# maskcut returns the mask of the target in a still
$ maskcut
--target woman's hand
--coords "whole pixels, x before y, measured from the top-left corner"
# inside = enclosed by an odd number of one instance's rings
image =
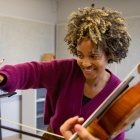
[[[2,75],[0,75],[0,83],[2,83],[4,79],[4,76]]]
[[[76,117],[71,118],[64,122],[64,123],[60,128],[60,130],[62,134],[66,140],[70,140],[69,139],[76,131],[77,133],[82,140],[99,140],[99,139],[92,136],[86,129],[87,128],[85,128],[80,124],[82,124],[84,120],[83,118],[79,118],[78,116],[74,116]]]

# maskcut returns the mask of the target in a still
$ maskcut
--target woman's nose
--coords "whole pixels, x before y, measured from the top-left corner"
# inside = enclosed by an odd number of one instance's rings
[[[85,58],[84,58],[82,62],[82,66],[84,67],[88,67],[92,65],[91,61],[89,59]]]

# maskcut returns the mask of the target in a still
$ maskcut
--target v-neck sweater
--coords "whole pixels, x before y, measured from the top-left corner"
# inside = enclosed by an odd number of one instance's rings
[[[25,89],[34,88],[32,89],[41,88],[45,88],[47,89],[44,108],[44,124],[49,124],[54,133],[59,134],[61,134],[59,129],[62,124],[68,119],[73,116],[77,115],[84,118],[86,120],[108,96],[119,84],[121,80],[111,72],[107,70],[110,74],[111,76],[109,81],[105,87],[100,92],[96,97],[83,106],[82,105],[82,101],[84,88],[85,78],[80,68],[77,64],[77,61],[74,59],[65,59],[63,60],[56,60],[49,62],[28,62],[20,64],[14,65],[7,65],[3,67],[0,69],[0,73],[6,76],[7,77],[7,81],[1,88],[6,91],[11,92],[12,92],[18,89]],[[122,138],[115,139],[118,140],[123,140],[123,135]]]

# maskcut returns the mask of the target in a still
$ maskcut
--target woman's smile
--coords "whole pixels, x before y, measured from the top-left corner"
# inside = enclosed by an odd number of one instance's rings
[[[85,77],[92,78],[95,76],[95,72],[96,72],[94,68],[83,68],[82,70]]]

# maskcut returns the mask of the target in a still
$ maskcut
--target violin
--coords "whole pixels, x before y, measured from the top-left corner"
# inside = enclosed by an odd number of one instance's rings
[[[87,128],[94,136],[99,138],[102,140],[112,139],[114,138],[129,126],[137,120],[140,116],[140,82],[138,82],[138,83],[125,91],[110,105],[100,117],[95,119]]]
[[[84,127],[94,136],[102,140],[109,140],[113,139],[132,124],[140,117],[140,81],[134,85],[130,87],[127,87],[128,83],[135,77],[133,76],[128,77],[130,78],[125,78],[125,80],[120,83],[120,84],[111,94],[95,111],[83,124]],[[76,133],[69,139],[72,140],[80,140],[77,133]],[[140,65],[137,65],[136,68],[138,68],[138,73],[140,73]],[[129,76],[132,72],[128,75]]]

